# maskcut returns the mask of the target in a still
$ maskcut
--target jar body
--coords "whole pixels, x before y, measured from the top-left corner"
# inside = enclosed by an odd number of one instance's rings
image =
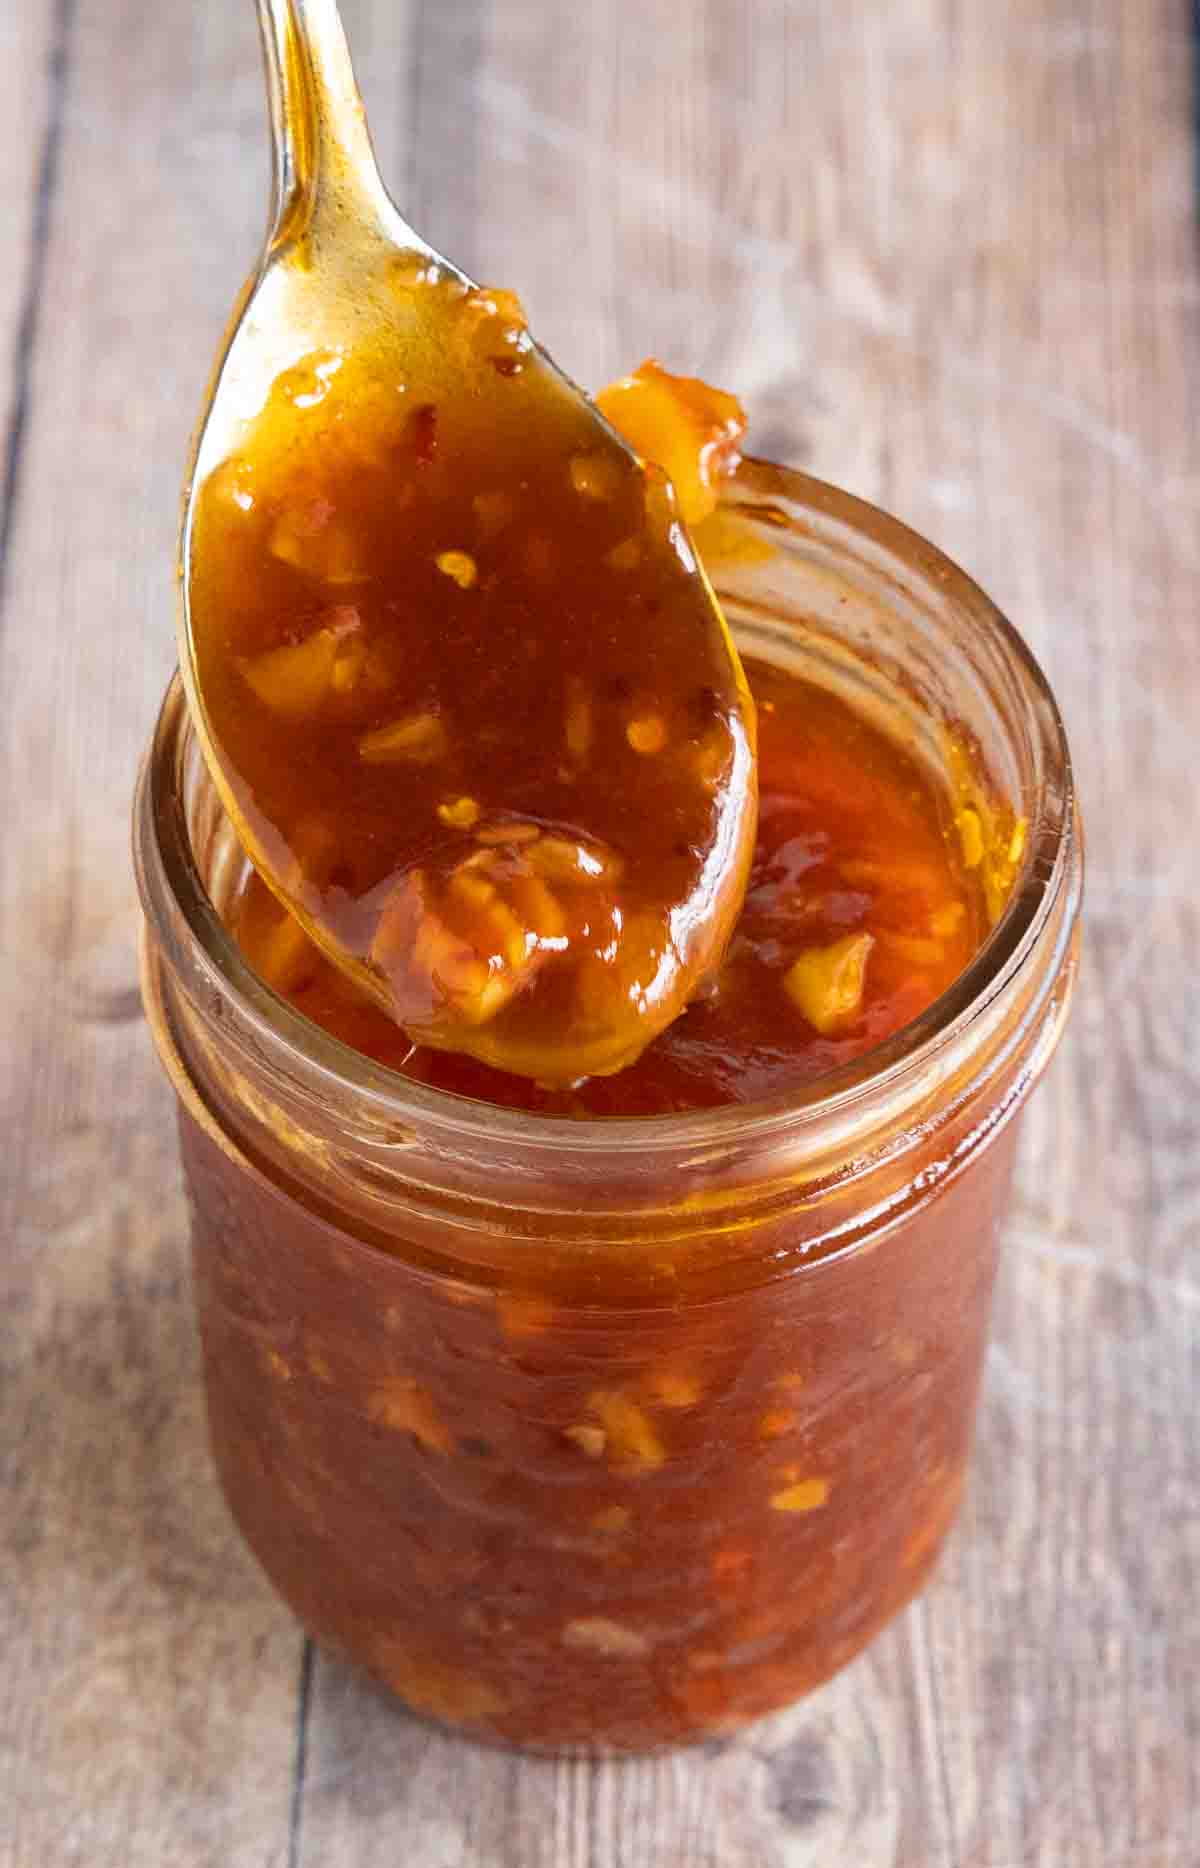
[[[642,1749],[722,1733],[807,1691],[841,1667],[916,1591],[932,1565],[961,1495],[1016,1124],[935,1199],[845,1257],[722,1297],[679,1290],[669,1308],[611,1277],[600,1306],[526,1280],[518,1290],[439,1279],[355,1239],[235,1157],[183,1111],[180,1136],[193,1213],[194,1272],[214,1455],[234,1518],[274,1585],[312,1634],[366,1667],[417,1711],[525,1746]]]
[[[241,860],[173,693],[138,788],[135,847],[147,920],[143,993],[160,1052],[177,1090],[213,1451],[232,1513],[272,1582],[314,1635],[367,1668],[416,1710],[483,1737],[540,1749],[642,1750],[725,1732],[808,1691],[843,1665],[911,1597],[933,1565],[961,1495],[1019,1113],[1061,1030],[1075,968],[1081,857],[1061,726],[1028,654],[969,581],[903,528],[817,483],[751,463],[706,549],[734,629],[755,653],[798,661],[884,718],[894,708],[936,759],[938,718],[964,730],[996,783],[1029,817],[1028,853],[1016,898],[962,981],[904,1035],[788,1102],[633,1122],[565,1122],[488,1109],[393,1078],[317,1032],[248,973],[219,918]]]

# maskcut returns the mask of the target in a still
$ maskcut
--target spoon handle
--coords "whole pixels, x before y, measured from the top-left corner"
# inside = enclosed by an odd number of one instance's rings
[[[319,232],[320,223],[350,215],[362,222],[379,222],[397,244],[429,252],[427,244],[401,219],[381,180],[336,0],[256,0],[265,62],[273,154],[273,197],[268,252]]]

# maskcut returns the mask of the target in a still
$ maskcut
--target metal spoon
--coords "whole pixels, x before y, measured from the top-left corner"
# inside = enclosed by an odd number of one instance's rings
[[[561,1051],[542,1025],[535,1039],[522,1029],[520,1008],[496,993],[504,1017],[456,1016],[456,1006],[442,1004],[422,1023],[367,940],[349,941],[296,884],[280,838],[254,816],[249,789],[223,752],[198,656],[193,577],[197,513],[208,477],[237,454],[277,379],[317,352],[352,354],[386,339],[409,378],[427,375],[445,395],[455,393],[453,347],[447,342],[445,294],[396,296],[397,270],[473,286],[402,220],[380,179],[335,0],[258,0],[268,86],[274,158],[273,210],[262,260],[241,294],[212,380],[187,482],[180,554],[180,655],[189,705],[216,784],[257,869],[326,953],[422,1040],[553,1082],[620,1067],[680,1010],[720,960],[744,892],[754,834],[753,707],[725,624],[670,505],[670,494],[647,503],[652,550],[676,554],[689,573],[686,597],[696,615],[688,672],[701,691],[720,693],[729,760],[687,891],[663,901],[654,968],[614,994],[608,1030],[592,1004],[588,1031],[564,1024]],[[530,343],[531,362],[574,409],[574,450],[583,421],[598,447],[641,472],[640,465],[585,396]],[[552,602],[530,590],[531,629],[553,627]],[[528,435],[528,448],[559,446],[554,429]],[[613,631],[636,627],[614,613]],[[514,458],[511,473],[519,480],[524,461]]]

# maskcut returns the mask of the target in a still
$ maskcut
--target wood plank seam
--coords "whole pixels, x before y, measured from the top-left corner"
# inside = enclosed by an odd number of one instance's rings
[[[314,1647],[311,1638],[306,1636],[303,1643],[297,1694],[295,1744],[292,1790],[290,1802],[287,1863],[289,1868],[300,1868],[301,1858],[304,1799],[307,1771],[308,1729],[314,1662]]]
[[[48,106],[35,183],[33,212],[27,254],[25,284],[21,300],[13,357],[13,395],[5,447],[2,502],[0,506],[0,627],[3,623],[5,587],[11,537],[19,495],[23,444],[29,424],[32,364],[37,341],[40,309],[53,208],[59,174],[63,128],[77,0],[55,0],[54,24],[47,67]]]

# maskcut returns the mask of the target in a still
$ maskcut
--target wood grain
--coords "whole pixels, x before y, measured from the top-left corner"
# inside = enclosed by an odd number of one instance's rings
[[[132,777],[172,655],[170,582],[179,465],[219,327],[262,223],[267,164],[251,8],[159,0],[32,0],[0,10],[0,50],[13,97],[0,116],[0,416],[14,440],[0,641],[0,1005],[3,1465],[0,1715],[0,1865],[345,1868],[1028,1868],[1192,1868],[1200,1793],[1200,1466],[1194,1424],[1200,1389],[1200,1013],[1193,745],[1200,701],[1200,316],[1187,8],[1180,0],[745,0],[594,0],[358,0],[344,4],[384,162],[414,220],[478,275],[518,283],[555,353],[589,381],[653,352],[742,389],[759,446],[890,506],[969,566],[1048,664],[1072,730],[1090,836],[1089,942],[1076,1014],[1058,1062],[1031,1108],[966,1518],[936,1581],[917,1607],[827,1691],[731,1744],[623,1766],[540,1762],[467,1747],[409,1720],[330,1660],[311,1662],[229,1527],[206,1461],[168,1098],[137,1015],[126,822]]]
[[[19,389],[32,337],[33,313],[39,290],[40,258],[45,246],[44,211],[54,189],[56,158],[61,138],[61,89],[59,63],[54,54],[62,23],[49,6],[27,8],[9,7],[0,12],[0,67],[9,83],[0,112],[0,182],[7,204],[3,243],[5,263],[0,276],[0,426],[7,443],[0,455],[0,540],[5,536],[8,520],[7,490],[12,459],[25,424]]]

